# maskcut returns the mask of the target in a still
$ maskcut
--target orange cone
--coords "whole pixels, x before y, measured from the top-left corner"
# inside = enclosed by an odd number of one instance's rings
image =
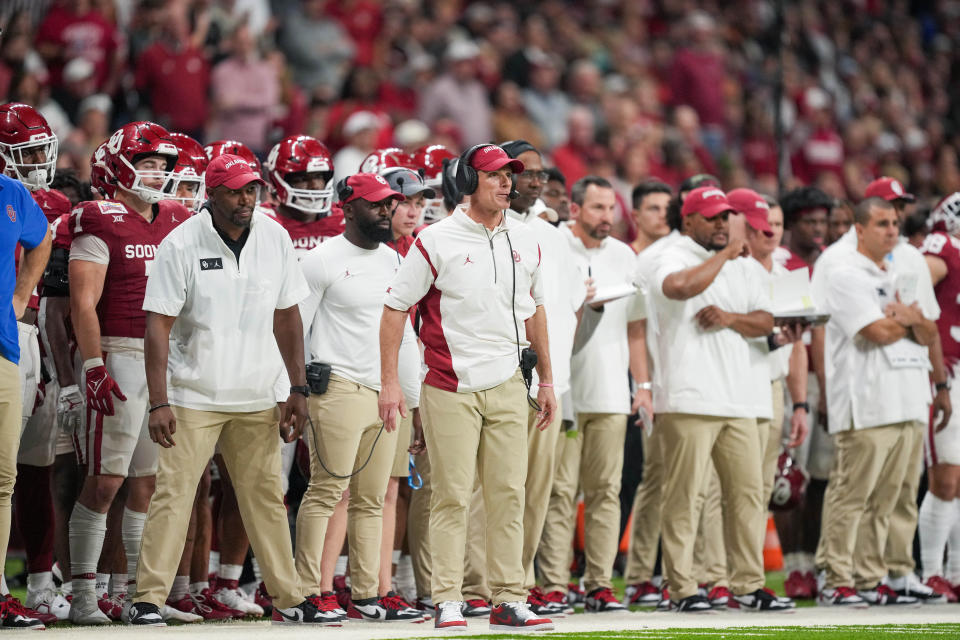
[[[783,556],[778,535],[776,529],[774,521],[772,516],[768,516],[764,546],[763,553],[765,571],[775,571],[783,569]]]

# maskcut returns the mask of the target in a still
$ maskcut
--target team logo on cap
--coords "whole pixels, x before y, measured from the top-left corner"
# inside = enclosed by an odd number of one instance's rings
[[[722,198],[726,196],[721,190],[713,188],[715,189],[709,189],[705,191],[701,194],[701,198],[705,199],[711,197],[720,197]]]
[[[8,204],[6,208],[7,215],[11,222],[16,222],[16,212],[12,205]]]
[[[757,200],[754,205],[756,208],[765,210],[769,210],[769,206],[765,201],[761,200]]]
[[[238,158],[239,159],[231,160],[225,163],[224,168],[225,170],[228,169],[237,164],[248,164],[245,160]]]
[[[891,191],[895,194],[899,196],[903,195],[904,193],[902,186],[897,180],[892,180],[890,184]]]
[[[388,184],[386,180],[381,176],[376,174],[375,178],[377,181],[384,185]]]

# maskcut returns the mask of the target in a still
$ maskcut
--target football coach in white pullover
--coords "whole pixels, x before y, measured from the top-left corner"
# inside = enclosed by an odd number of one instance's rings
[[[461,611],[467,509],[477,475],[481,484],[487,518],[487,574],[492,597],[491,628],[510,630],[551,629],[552,621],[532,615],[527,605],[522,562],[524,495],[527,460],[527,394],[521,373],[521,350],[529,346],[537,353],[539,428],[549,425],[557,408],[552,382],[541,276],[541,252],[535,236],[528,226],[508,218],[513,175],[523,172],[523,162],[510,158],[500,146],[488,144],[473,147],[460,156],[456,185],[471,201],[420,234],[387,292],[381,323],[381,371],[380,416],[388,425],[406,412],[398,377],[398,353],[409,307],[418,303],[422,321],[420,337],[424,347],[424,376],[420,406],[431,464],[433,490],[430,517],[433,568],[431,597],[438,607],[434,625],[440,630],[466,627]]]

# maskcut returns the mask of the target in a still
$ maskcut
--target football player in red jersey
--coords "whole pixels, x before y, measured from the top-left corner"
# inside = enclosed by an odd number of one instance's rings
[[[925,583],[949,602],[957,602],[956,584],[960,582],[960,411],[955,411],[948,423],[944,424],[931,420],[925,438],[925,447],[929,486],[920,508],[919,527],[921,558]],[[929,268],[941,314],[937,322],[945,362],[951,383],[956,380],[956,365],[960,360],[960,248],[960,192],[956,192],[941,201],[932,213],[933,232],[926,238],[922,248]],[[953,406],[960,406],[960,400],[952,384],[948,387]],[[947,570],[943,567],[944,549],[949,548]]]
[[[33,296],[19,323],[21,388],[24,392],[21,443],[17,458],[16,501],[16,517],[27,555],[28,586],[27,607],[36,610],[36,616],[48,624],[67,617],[70,604],[55,587],[52,576],[54,517],[50,486],[56,434],[55,417],[59,388],[54,379],[45,387],[42,404],[37,404],[41,349],[38,341],[36,325],[40,308],[38,296]],[[0,171],[19,181],[27,188],[50,222],[71,207],[63,193],[49,188],[54,176],[59,141],[44,118],[33,106],[21,103],[0,104]],[[79,393],[70,373],[63,395],[79,399]]]
[[[367,155],[361,163],[359,173],[370,173],[381,174],[384,170],[394,167],[402,167],[415,168],[413,158],[398,147],[389,147],[376,150]]]
[[[289,232],[295,248],[298,252],[307,251],[325,240],[343,232],[343,215],[339,208],[333,206],[333,179],[334,167],[332,157],[326,146],[315,138],[303,135],[294,135],[283,139],[272,148],[264,166],[266,179],[277,201],[276,213],[272,216]]]
[[[193,138],[185,134],[177,132],[170,132],[170,137],[178,149],[178,160],[174,170],[177,179],[175,193],[171,199],[181,203],[187,208],[193,211],[199,210],[205,199],[205,194],[203,186],[203,175],[209,161],[203,147]]]
[[[176,181],[173,171],[179,154],[166,129],[152,122],[132,122],[112,133],[105,151],[105,164],[115,185],[115,199],[83,203],[72,211],[70,222],[73,239],[70,252],[71,314],[83,363],[87,422],[80,436],[80,455],[88,470],[86,479],[70,519],[70,551],[74,593],[69,620],[77,624],[105,624],[110,620],[100,611],[94,589],[95,572],[106,529],[107,512],[124,478],[128,478],[128,495],[122,521],[122,537],[127,559],[127,576],[135,576],[141,533],[155,480],[158,452],[147,431],[147,397],[143,353],[145,318],[142,305],[149,267],[158,245],[169,232],[191,215],[181,204],[167,200]]]
[[[431,224],[445,217],[449,214],[444,204],[441,190],[445,163],[451,162],[457,158],[446,146],[438,144],[421,146],[414,154],[411,162],[415,168],[423,172],[426,185],[435,191],[435,196],[425,200],[423,212],[424,223]]]

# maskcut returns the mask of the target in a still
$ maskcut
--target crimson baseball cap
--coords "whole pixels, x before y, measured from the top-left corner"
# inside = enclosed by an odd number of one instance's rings
[[[751,189],[745,188],[739,188],[731,191],[727,194],[727,198],[733,209],[744,215],[749,226],[755,230],[762,232],[769,237],[774,236],[768,220],[770,208],[765,199],[758,193]]]
[[[897,179],[890,177],[882,177],[873,181],[867,186],[864,194],[865,198],[874,197],[879,197],[888,201],[892,201],[900,199],[911,202],[915,200],[915,195],[905,192],[902,185]]]
[[[736,212],[724,193],[720,188],[712,186],[696,188],[687,195],[683,203],[681,212],[682,216],[694,214],[699,214],[706,218],[711,218],[726,212]]]
[[[405,200],[405,196],[391,188],[386,179],[379,175],[371,173],[359,173],[349,176],[346,180],[346,185],[352,189],[351,193],[342,201],[344,204],[359,199],[363,199],[369,202],[377,202],[390,198],[401,201]]]
[[[522,162],[509,156],[505,150],[498,145],[490,144],[479,149],[472,154],[469,165],[476,169],[489,172],[496,171],[505,166],[509,165],[514,174],[521,174],[524,170],[524,166]]]
[[[222,185],[226,186],[230,189],[240,189],[253,181],[265,186],[265,182],[259,174],[252,168],[247,160],[239,156],[230,154],[222,154],[210,162],[204,175],[204,182],[207,189]]]

